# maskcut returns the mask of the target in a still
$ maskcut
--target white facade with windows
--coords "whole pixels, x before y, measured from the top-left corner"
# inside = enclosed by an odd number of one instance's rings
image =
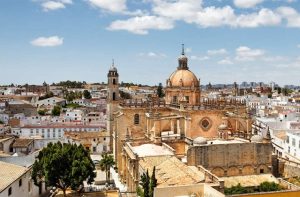
[[[37,197],[44,193],[45,191],[45,187],[43,184],[40,188],[36,186],[35,186],[31,178],[31,169],[29,168],[24,167],[0,161],[0,182],[1,180],[0,189],[0,197]]]
[[[66,100],[58,97],[53,97],[49,98],[37,101],[35,104],[36,104],[36,107],[42,107],[59,105],[62,106],[66,104]]]
[[[286,157],[290,159],[295,161],[300,162],[300,130],[296,130],[298,131],[289,131],[285,134],[287,134],[284,149],[285,154],[286,152]]]
[[[64,116],[65,121],[81,121],[82,119],[83,112],[80,110],[70,110],[66,111],[66,112]]]
[[[23,137],[29,137],[40,136],[45,139],[59,139],[63,138],[65,130],[66,131],[82,132],[81,131],[93,132],[101,130],[99,125],[73,125],[65,124],[67,125],[59,124],[50,124],[48,125],[26,125],[20,128],[12,128],[12,134],[14,134]]]

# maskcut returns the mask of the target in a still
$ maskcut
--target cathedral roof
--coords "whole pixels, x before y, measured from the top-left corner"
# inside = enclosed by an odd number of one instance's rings
[[[169,78],[167,86],[182,87],[191,87],[193,86],[198,87],[199,85],[199,81],[194,73],[189,70],[188,65],[188,59],[184,51],[184,46],[183,44],[182,51],[182,52],[178,59],[178,66],[176,71],[172,73],[170,77]]]
[[[186,87],[191,87],[193,84],[195,87],[199,86],[199,82],[195,74],[189,70],[176,70],[176,71],[172,73],[169,79],[170,80],[170,84],[171,86]]]

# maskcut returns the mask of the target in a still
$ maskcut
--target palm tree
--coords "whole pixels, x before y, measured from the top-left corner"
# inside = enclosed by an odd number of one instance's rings
[[[102,158],[99,164],[101,170],[104,171],[105,171],[106,175],[106,181],[107,183],[110,179],[110,169],[114,164],[115,166],[115,160],[114,162],[113,156],[106,153],[104,153],[103,155],[102,153]]]

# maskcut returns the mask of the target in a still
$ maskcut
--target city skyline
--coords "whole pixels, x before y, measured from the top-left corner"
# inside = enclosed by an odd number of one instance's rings
[[[0,2],[0,24],[3,30],[0,34],[0,63],[2,76],[0,80],[0,84],[8,84],[12,83],[21,84],[27,83],[34,84],[49,83],[67,80],[94,82],[106,81],[106,76],[113,57],[120,74],[120,81],[154,85],[160,82],[164,84],[170,73],[177,68],[177,59],[181,51],[181,43],[185,44],[190,69],[201,79],[201,84],[213,83],[211,84],[251,81],[275,82],[281,85],[290,84],[299,85],[298,74],[300,70],[300,36],[300,17],[299,2],[294,0],[268,1],[259,0],[251,1],[206,1],[194,0],[178,1],[156,0],[133,1],[119,0],[112,1],[102,0],[39,0],[13,1],[5,0]]]

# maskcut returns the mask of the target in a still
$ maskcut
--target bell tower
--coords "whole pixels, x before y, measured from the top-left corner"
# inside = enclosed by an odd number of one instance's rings
[[[109,133],[111,137],[111,145],[110,149],[112,149],[113,130],[114,116],[114,111],[115,113],[118,109],[120,97],[119,96],[119,75],[117,69],[114,64],[114,59],[109,70],[107,77],[108,77],[107,90],[107,130]]]

